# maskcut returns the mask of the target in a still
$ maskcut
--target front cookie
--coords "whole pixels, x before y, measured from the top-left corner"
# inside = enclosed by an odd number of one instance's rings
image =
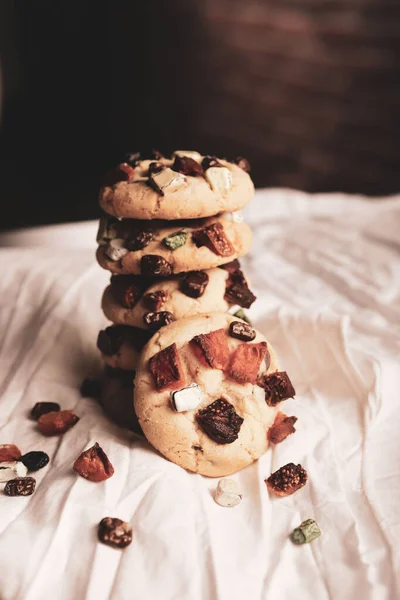
[[[99,202],[104,211],[117,217],[149,220],[154,219],[172,220],[177,219],[193,219],[241,209],[250,202],[254,194],[254,186],[247,172],[236,164],[212,157],[204,157],[195,152],[178,152],[171,158],[160,157],[156,160],[144,160],[134,159],[120,165],[111,173],[107,175],[106,184],[101,188]],[[246,168],[247,164],[242,161],[240,164]]]
[[[277,410],[276,406],[266,400],[264,385],[270,373],[278,372],[277,358],[273,350],[263,337],[246,323],[224,313],[213,313],[185,319],[167,326],[154,335],[141,354],[135,381],[135,409],[140,424],[148,440],[167,458],[186,469],[211,477],[224,476],[238,471],[260,457],[268,447],[267,432],[274,422]]]
[[[98,236],[99,246],[96,256],[101,267],[117,274],[139,274],[149,277],[165,277],[183,272],[209,269],[226,263],[244,255],[249,251],[252,239],[251,229],[246,223],[230,220],[227,216],[222,215],[197,221],[172,224],[166,226],[165,222],[146,223],[142,221],[124,220],[108,227],[107,237],[103,234]]]

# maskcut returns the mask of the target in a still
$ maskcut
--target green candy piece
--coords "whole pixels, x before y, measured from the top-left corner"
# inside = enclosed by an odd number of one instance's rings
[[[171,250],[175,250],[182,246],[186,243],[188,236],[188,232],[184,230],[181,230],[177,232],[170,235],[166,237],[162,240],[164,245]]]
[[[243,309],[240,309],[232,315],[243,320],[249,324],[250,325],[252,325],[251,321],[247,316]]]
[[[293,543],[299,545],[310,542],[317,538],[322,534],[317,523],[312,519],[307,519],[306,521],[302,522],[300,526],[294,529],[290,536]]]

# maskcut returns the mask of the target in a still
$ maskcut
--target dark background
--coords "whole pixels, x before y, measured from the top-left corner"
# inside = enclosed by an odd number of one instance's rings
[[[179,147],[230,157],[243,154],[252,162],[255,185],[295,187],[309,191],[344,191],[375,195],[399,192],[400,4],[398,0],[163,0],[98,2],[0,1],[0,62],[2,73],[2,99],[0,149],[2,228],[94,218],[98,215],[97,194],[102,173],[117,162],[125,151],[159,149],[167,153]]]

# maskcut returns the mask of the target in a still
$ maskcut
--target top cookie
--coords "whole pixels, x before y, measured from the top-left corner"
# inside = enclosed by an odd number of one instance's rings
[[[142,351],[134,384],[134,405],[139,422],[148,440],[167,458],[186,469],[212,477],[223,476],[238,471],[260,457],[268,447],[269,439],[268,434],[275,420],[278,404],[295,393],[286,373],[278,371],[278,363],[274,351],[262,335],[241,320],[223,313],[212,313],[183,319],[163,328],[153,336]]]
[[[106,181],[100,192],[99,202],[104,211],[114,216],[144,220],[159,219],[167,220],[200,218],[241,209],[251,201],[254,193],[254,186],[247,172],[248,164],[244,159],[238,159],[238,164],[208,156],[204,157],[193,151],[176,151],[171,159],[160,156],[155,160],[140,160],[137,155],[133,155],[106,176]]]

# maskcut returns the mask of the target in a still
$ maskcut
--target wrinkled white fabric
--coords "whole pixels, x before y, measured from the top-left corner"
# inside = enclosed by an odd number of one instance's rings
[[[296,399],[285,402],[283,410],[298,417],[297,432],[236,476],[243,494],[243,502],[235,508],[221,508],[211,497],[218,481],[189,473],[160,457],[145,441],[109,423],[94,400],[81,399],[78,390],[83,377],[100,369],[95,344],[97,330],[106,323],[98,304],[109,275],[94,263],[95,223],[49,228],[3,238],[3,243],[22,243],[25,247],[0,249],[0,443],[16,443],[23,451],[44,450],[51,456],[51,464],[37,473],[37,491],[29,498],[11,498],[0,492],[0,600],[234,600],[393,600],[400,597],[400,446],[399,423],[400,378],[400,197],[374,200],[339,195],[311,196],[287,190],[260,191],[246,214],[255,234],[251,254],[242,261],[258,299],[250,312],[255,324],[274,345],[297,390]],[[37,401],[55,401],[76,411],[81,420],[71,431],[58,438],[43,438],[27,415]],[[100,484],[86,481],[71,470],[78,453],[98,440],[116,468],[113,478]],[[263,479],[286,462],[301,463],[309,473],[309,484],[288,499],[269,496]],[[96,525],[106,515],[131,521],[135,539],[123,553],[96,542]],[[307,546],[295,547],[287,538],[292,529],[310,516],[318,521],[323,536]]]

